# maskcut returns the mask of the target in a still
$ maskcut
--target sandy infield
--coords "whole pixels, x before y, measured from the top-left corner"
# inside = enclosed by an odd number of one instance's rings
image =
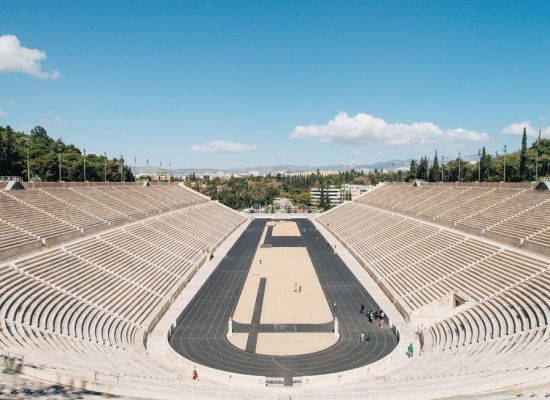
[[[336,343],[338,339],[332,332],[313,332],[311,333],[301,332],[287,333],[259,333],[256,349],[256,354],[275,355],[283,356],[288,355],[298,355],[311,353],[325,349]]]
[[[234,321],[246,324],[251,323],[261,277],[267,278],[260,321],[261,324],[320,324],[333,321],[333,316],[306,248],[302,247],[261,247],[267,231],[268,226],[273,226],[273,235],[277,228],[280,236],[301,236],[296,222],[283,221],[276,224],[272,222],[266,224],[233,316]],[[278,332],[276,333],[259,333],[256,345],[256,353],[270,355],[294,355],[311,353],[322,350],[336,343],[337,339],[331,332],[298,333],[294,332]],[[226,338],[236,347],[245,351],[249,333],[234,333]]]
[[[288,236],[297,237],[301,236],[298,226],[295,221],[280,221],[275,223],[272,232],[272,236]]]
[[[273,248],[262,248],[257,252],[263,255],[260,271],[261,275],[267,278],[266,286],[261,317],[261,324],[292,323],[324,323],[332,321],[333,317],[330,309],[306,248],[297,247],[289,248],[277,247]]]
[[[256,348],[256,354],[285,356],[307,354],[323,350],[331,346],[337,342],[338,338],[329,332],[314,332],[310,333],[302,332],[298,333],[294,332],[286,333],[259,333]],[[236,347],[242,350],[246,350],[246,344],[248,337],[248,333],[236,333],[227,337],[228,341]]]

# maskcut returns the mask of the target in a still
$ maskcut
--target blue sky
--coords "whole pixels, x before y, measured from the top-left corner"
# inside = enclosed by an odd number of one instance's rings
[[[264,1],[22,1],[0,0],[0,124],[27,131],[35,125],[43,125],[51,135],[96,153],[123,154],[127,160],[166,166],[218,168],[284,164],[318,165],[364,163],[433,154],[435,148],[443,155],[474,154],[483,144],[491,151],[519,147],[522,126],[535,135],[539,128],[550,138],[550,1],[542,1]]]

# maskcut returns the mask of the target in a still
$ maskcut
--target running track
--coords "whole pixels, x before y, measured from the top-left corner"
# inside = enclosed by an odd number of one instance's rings
[[[308,251],[329,304],[337,303],[336,316],[339,322],[340,339],[335,345],[319,352],[296,356],[268,356],[251,353],[238,349],[226,340],[227,320],[233,313],[266,222],[266,219],[256,219],[250,224],[203,286],[178,318],[175,330],[170,338],[170,344],[179,354],[199,364],[229,372],[272,377],[284,377],[286,382],[291,377],[339,372],[367,365],[388,355],[397,345],[397,337],[386,325],[381,328],[375,323],[369,323],[366,317],[359,312],[361,303],[368,309],[380,309],[368,293],[309,220],[295,219],[303,236],[292,240],[301,240]],[[371,332],[372,340],[368,344],[359,341],[360,332]]]

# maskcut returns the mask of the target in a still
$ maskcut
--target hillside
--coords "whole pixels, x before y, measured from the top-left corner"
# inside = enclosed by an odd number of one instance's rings
[[[83,151],[71,144],[65,144],[61,138],[55,140],[49,137],[47,131],[39,125],[33,129],[29,135],[22,132],[16,132],[10,126],[0,127],[0,176],[20,176],[26,181],[29,175],[31,180],[44,181],[60,181],[59,173],[61,164],[61,181],[84,181],[84,158]],[[121,181],[121,164],[123,165],[122,174],[122,180],[129,181],[134,179],[131,169],[124,164],[124,160],[120,158],[109,159],[103,155],[86,154],[86,181],[93,181],[117,181]],[[27,172],[27,151],[28,149],[29,167]]]

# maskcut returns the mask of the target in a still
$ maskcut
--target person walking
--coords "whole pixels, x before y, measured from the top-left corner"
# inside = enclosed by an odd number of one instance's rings
[[[192,376],[194,381],[198,381],[199,380],[198,373],[196,369],[196,367],[194,367]]]
[[[370,332],[367,332],[366,337],[367,344],[369,341],[370,343],[371,337],[371,336]]]
[[[365,340],[365,333],[363,332],[361,332],[360,337],[360,342],[366,341]]]
[[[336,300],[333,304],[333,312],[336,312],[337,306]]]
[[[408,353],[407,351],[408,358],[412,358],[413,357],[414,347],[413,349],[413,345],[411,342],[408,347]]]
[[[371,324],[373,321],[373,312],[371,309],[368,313],[368,319]]]
[[[365,308],[364,304],[361,304],[360,311],[361,315],[362,313],[363,315]]]

